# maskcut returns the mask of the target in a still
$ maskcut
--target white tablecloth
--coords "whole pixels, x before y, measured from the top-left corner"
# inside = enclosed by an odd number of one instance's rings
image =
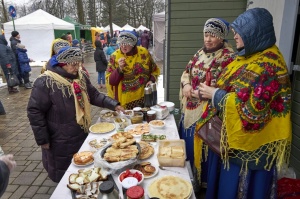
[[[72,197],[71,192],[69,188],[67,188],[68,180],[70,174],[75,173],[80,169],[85,168],[91,168],[94,166],[92,165],[84,167],[80,167],[76,166],[71,163],[69,167],[61,180],[57,186],[50,199],[71,199]],[[179,174],[171,171],[163,170],[159,170],[157,175],[151,178],[146,179],[139,185],[144,188],[145,192],[145,199],[149,199],[147,192],[147,188],[151,183],[155,179],[167,175],[171,175],[178,176],[189,181],[190,181],[189,173],[186,165],[184,168],[178,167],[166,167],[167,169],[177,171],[181,173]],[[166,125],[163,129],[151,129],[151,133],[160,134],[165,134],[167,137],[167,139],[179,139],[176,123],[173,115],[170,115],[165,119]],[[95,138],[108,138],[112,135],[116,133],[116,131],[104,134],[94,134],[90,133],[85,141],[79,151],[83,151],[90,150],[90,145],[89,147],[88,141]],[[158,146],[155,142],[153,145],[155,152],[150,158],[145,160],[150,162],[158,168],[159,164],[157,158],[157,150]],[[118,174],[113,174],[113,178],[117,184],[117,178]],[[194,193],[192,193],[190,199],[196,199]],[[139,141],[139,138],[136,139]]]

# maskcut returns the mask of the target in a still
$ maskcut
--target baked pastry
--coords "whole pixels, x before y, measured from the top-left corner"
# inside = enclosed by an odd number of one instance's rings
[[[140,153],[139,159],[141,159],[141,160],[149,158],[153,153],[154,155],[154,148],[148,143],[144,141],[141,141],[139,142],[141,150],[141,155]]]
[[[151,183],[151,184],[148,188],[148,192],[150,197],[156,197],[162,199],[188,199],[190,196],[193,189],[191,183],[179,177],[171,176],[164,176],[160,178]]]
[[[84,152],[79,152],[73,155],[73,159],[75,164],[80,165],[85,165],[90,163],[94,161],[93,154],[93,152],[89,151],[82,151]]]

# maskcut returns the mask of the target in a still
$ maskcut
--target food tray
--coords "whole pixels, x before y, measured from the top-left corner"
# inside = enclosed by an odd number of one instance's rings
[[[173,167],[184,167],[185,163],[186,155],[185,141],[182,139],[178,140],[159,140],[158,143],[158,149],[157,158],[160,166]],[[183,157],[177,158],[175,158],[163,156],[160,155],[162,151],[162,148],[167,147],[178,147],[176,146],[181,146],[183,150]]]

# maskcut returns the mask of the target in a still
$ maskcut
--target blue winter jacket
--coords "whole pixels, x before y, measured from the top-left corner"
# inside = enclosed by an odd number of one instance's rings
[[[27,49],[25,49],[17,48],[17,55],[21,70],[21,72],[22,74],[27,73],[31,71],[31,68],[29,64],[30,60],[28,57],[27,53]]]

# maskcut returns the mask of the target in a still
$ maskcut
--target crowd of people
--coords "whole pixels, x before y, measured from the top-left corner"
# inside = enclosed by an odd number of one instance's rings
[[[269,11],[263,8],[247,9],[231,23],[221,18],[211,18],[206,21],[203,30],[203,45],[193,56],[184,69],[180,81],[181,118],[178,129],[180,137],[185,140],[187,159],[191,162],[194,178],[198,180],[193,186],[197,195],[202,188],[206,188],[206,198],[230,199],[241,198],[255,199],[276,198],[277,171],[288,161],[291,142],[291,86],[287,69],[283,56],[277,46],[272,16]],[[52,53],[42,73],[34,82],[27,109],[29,120],[37,143],[42,149],[42,160],[50,178],[55,182],[59,182],[71,162],[73,154],[77,152],[86,138],[91,121],[91,105],[107,108],[111,110],[122,111],[144,105],[144,88],[156,82],[160,71],[148,50],[152,36],[145,30],[141,35],[135,31],[122,31],[111,39],[108,32],[104,34],[96,33],[94,60],[97,73],[99,90],[92,85],[88,72],[84,67],[82,51],[78,46],[79,42],[73,39],[70,33],[52,42]],[[28,79],[29,68],[27,66],[31,60],[27,56],[25,46],[21,44],[20,37],[17,31],[12,31],[11,48],[7,46],[7,42],[4,37],[0,37],[0,55],[5,53],[5,61],[1,58],[1,66],[7,78],[8,71],[14,71],[18,76],[20,83],[24,83],[26,88],[32,88]],[[220,132],[220,154],[210,148],[208,140],[204,140],[198,133],[213,116],[218,116],[222,121]],[[1,176],[16,165],[11,155],[0,159]],[[233,32],[237,52],[226,39],[229,31]],[[106,87],[107,95],[98,91]],[[16,92],[13,88],[9,88],[9,92]],[[7,166],[2,167],[3,161]]]

